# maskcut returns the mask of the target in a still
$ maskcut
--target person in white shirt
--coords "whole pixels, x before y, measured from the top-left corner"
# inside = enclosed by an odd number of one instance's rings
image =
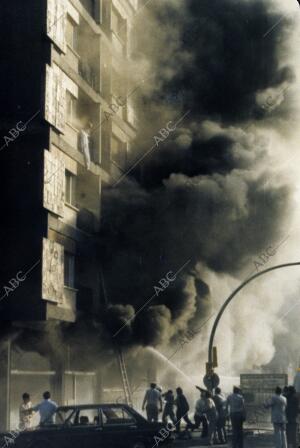
[[[195,424],[195,428],[199,428],[202,423],[202,432],[201,436],[202,438],[206,438],[208,434],[208,421],[205,412],[205,406],[206,408],[205,399],[205,390],[201,389],[200,390],[200,399],[197,400],[195,407],[195,413],[194,418]]]
[[[232,448],[243,448],[244,445],[243,424],[246,418],[246,412],[244,399],[242,395],[239,387],[234,386],[233,393],[228,396],[227,401],[227,409],[229,412],[230,417],[232,426]]]
[[[44,400],[43,401],[32,408],[31,411],[39,412],[40,416],[40,426],[44,426],[53,424],[54,422],[54,416],[56,409],[57,411],[58,406],[55,402],[51,400],[51,396],[50,392],[46,391],[43,395]]]
[[[159,421],[158,420],[158,416],[159,412],[162,412],[162,402],[161,391],[157,390],[155,382],[150,384],[150,389],[147,390],[143,401],[142,409],[144,410],[146,405],[146,407],[147,419],[150,423]]]
[[[204,411],[208,420],[208,445],[213,445],[216,440],[217,423],[218,415],[214,401],[213,401],[211,392],[207,391],[206,390],[205,397],[205,409]]]
[[[225,444],[227,440],[226,428],[227,408],[227,404],[225,396],[222,393],[221,389],[218,386],[215,390],[215,394],[213,398],[213,399],[215,403],[218,415],[217,426],[217,430],[219,442]]]
[[[90,169],[91,159],[91,135],[93,127],[93,124],[90,122],[85,129],[82,129],[80,133],[80,149],[84,156],[85,161],[85,165],[88,170]]]
[[[274,428],[274,432],[275,446],[277,448],[287,448],[286,427],[286,415],[287,399],[282,394],[282,390],[279,386],[275,389],[275,393],[269,401],[264,406],[271,409],[271,420],[273,424]]]
[[[23,431],[32,427],[32,422],[33,412],[26,412],[32,408],[32,404],[30,400],[30,396],[28,393],[24,393],[22,396],[23,401],[20,406],[19,409],[19,429]]]

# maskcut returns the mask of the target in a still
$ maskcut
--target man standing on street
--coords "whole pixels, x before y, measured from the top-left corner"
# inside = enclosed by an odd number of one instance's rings
[[[199,428],[202,423],[202,432],[201,437],[205,439],[208,435],[208,423],[207,418],[205,412],[205,404],[206,406],[205,399],[205,392],[207,392],[203,389],[200,389],[200,399],[197,400],[195,408],[195,413],[194,417],[195,423],[195,428]]]
[[[213,445],[216,441],[216,437],[217,425],[218,415],[215,404],[212,398],[212,395],[210,391],[206,391],[205,398],[205,413],[207,417],[208,421],[208,445]]]
[[[273,424],[274,428],[275,448],[287,448],[286,429],[286,414],[287,400],[282,394],[282,389],[276,386],[275,393],[269,401],[265,405],[266,408],[271,408],[271,420]]]
[[[19,411],[19,429],[22,430],[28,429],[32,427],[32,422],[33,412],[26,412],[32,408],[32,404],[30,400],[30,396],[28,393],[24,393],[22,396],[23,401],[20,406]]]
[[[239,388],[235,386],[233,389],[233,393],[228,396],[227,401],[227,408],[228,408],[232,426],[232,448],[243,448],[243,424],[246,418],[246,415],[244,399]]]
[[[36,412],[38,411],[40,415],[40,426],[45,426],[54,424],[54,416],[56,409],[57,411],[58,406],[55,402],[51,400],[51,396],[50,392],[46,391],[43,395],[44,400],[29,410],[29,412],[33,411]]]
[[[299,413],[299,400],[297,396],[295,386],[288,386],[287,403],[286,413],[287,421],[287,440],[288,448],[297,448],[298,446],[297,442],[298,426],[297,421],[297,417]]]
[[[158,422],[158,416],[159,412],[162,412],[162,399],[161,394],[159,390],[157,390],[155,382],[150,384],[150,389],[147,390],[143,401],[142,409],[144,410],[146,405],[147,420],[151,423],[154,422]]]
[[[226,427],[227,410],[226,409],[226,399],[222,393],[220,388],[218,386],[215,390],[215,394],[213,397],[214,403],[215,403],[218,414],[217,425],[217,432],[219,441],[221,444],[225,444],[227,442]]]

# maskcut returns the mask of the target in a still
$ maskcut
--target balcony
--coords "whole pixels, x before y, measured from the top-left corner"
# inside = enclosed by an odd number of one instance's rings
[[[79,211],[77,218],[77,228],[87,233],[92,234],[95,232],[96,228],[96,219],[94,214],[89,210],[85,208],[81,208]]]
[[[64,286],[64,308],[72,313],[76,316],[76,308],[77,308],[76,304],[77,298],[77,294],[78,290],[77,289],[66,286]]]
[[[64,207],[64,215],[63,219],[64,223],[72,227],[76,228],[77,226],[77,217],[79,210],[78,208],[70,204],[66,203]]]
[[[76,51],[68,44],[67,47],[67,51],[66,56],[67,62],[72,69],[77,73],[79,72],[79,69],[80,57]]]
[[[79,62],[78,68],[78,72],[79,74],[87,83],[92,88],[98,93],[100,92],[100,87],[99,70],[94,69],[91,64],[85,61],[81,60]]]
[[[112,32],[112,42],[113,46],[120,55],[124,55],[126,46],[125,45],[124,41],[118,36],[118,34],[113,31]]]
[[[96,21],[97,21],[97,1],[93,0],[80,0],[80,2],[84,7],[91,17]],[[134,1],[136,0],[131,0]]]
[[[127,103],[127,120],[129,124],[135,128],[137,128],[137,116],[134,108],[132,104],[131,104],[129,100]]]
[[[99,36],[97,36],[87,23],[75,10],[72,16],[68,13],[66,28],[66,38],[67,46],[66,61],[70,67],[84,79],[96,92],[100,92],[100,40]]]
[[[92,101],[77,85],[75,89],[67,88],[66,97],[66,118],[64,136],[64,140],[75,149],[82,152],[81,143],[81,133],[84,131],[90,134],[89,139],[89,146],[90,158],[95,164],[99,164],[101,160],[100,147],[100,130],[101,126],[99,126],[100,118],[100,106]]]
[[[120,13],[114,5],[112,5],[111,14],[111,25],[112,43],[114,47],[120,54],[124,55],[126,50],[127,34],[127,21]]]
[[[86,170],[82,166],[78,166],[77,187],[77,206],[79,210],[77,217],[77,228],[91,234],[95,233],[99,229],[100,219],[100,203],[101,185],[99,177]]]
[[[78,129],[72,124],[68,121],[66,122],[65,131],[65,138],[68,144],[72,146],[74,148],[79,149],[79,129]]]

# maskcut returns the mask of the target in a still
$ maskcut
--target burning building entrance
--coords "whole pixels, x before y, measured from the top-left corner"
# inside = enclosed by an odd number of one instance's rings
[[[9,428],[16,428],[18,424],[20,403],[23,392],[28,392],[33,403],[40,402],[43,391],[51,390],[53,398],[60,404],[89,404],[103,402],[129,403],[140,409],[145,388],[150,381],[156,380],[155,361],[150,354],[139,355],[141,364],[145,364],[143,369],[138,362],[133,365],[134,357],[130,356],[124,356],[122,352],[111,349],[96,350],[95,346],[86,345],[81,340],[81,347],[76,344],[60,340],[60,345],[54,346],[44,346],[41,342],[44,338],[43,332],[30,332],[30,338],[26,333],[30,330],[22,329],[22,334],[2,342],[0,349],[0,390],[3,397],[1,401],[2,429]]]

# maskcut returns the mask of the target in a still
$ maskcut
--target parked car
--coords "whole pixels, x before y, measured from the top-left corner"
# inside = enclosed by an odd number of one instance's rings
[[[164,429],[162,423],[150,423],[142,416],[128,405],[122,404],[101,404],[97,405],[79,405],[58,407],[55,416],[55,424],[38,427],[19,432],[6,433],[0,434],[0,448],[4,448],[10,445],[9,440],[14,444],[15,448],[153,448],[159,445],[164,446],[172,443],[173,439],[172,433],[168,430]]]

